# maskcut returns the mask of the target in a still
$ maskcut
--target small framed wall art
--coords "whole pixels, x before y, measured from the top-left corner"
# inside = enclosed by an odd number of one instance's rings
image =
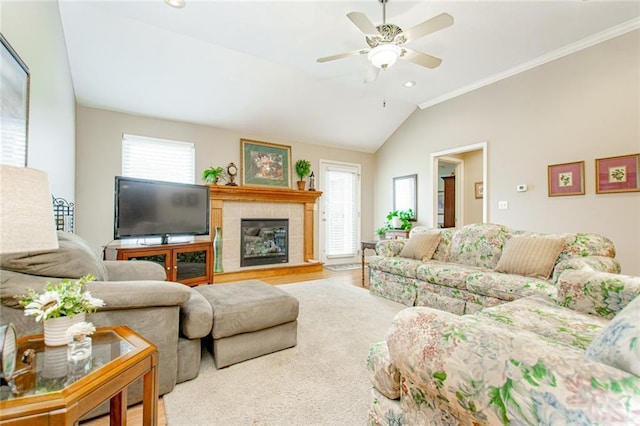
[[[548,197],[558,196],[581,195],[585,195],[584,174],[584,161],[558,164],[548,166]]]
[[[484,194],[484,187],[483,182],[475,182],[474,187],[475,185],[475,198],[478,199],[482,199]]]
[[[596,159],[595,161],[596,173],[596,193],[636,192],[640,191],[640,177],[638,171],[640,167],[640,154],[637,153],[628,155]]]
[[[241,139],[241,155],[242,185],[268,186],[291,188],[291,147],[286,145],[275,144],[244,139]]]

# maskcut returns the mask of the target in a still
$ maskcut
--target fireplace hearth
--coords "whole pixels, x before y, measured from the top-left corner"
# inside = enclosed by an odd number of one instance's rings
[[[258,219],[250,218],[252,219],[241,219],[240,264],[241,267],[287,263],[289,258],[288,253],[289,242],[288,237],[289,219],[266,219],[262,218]]]

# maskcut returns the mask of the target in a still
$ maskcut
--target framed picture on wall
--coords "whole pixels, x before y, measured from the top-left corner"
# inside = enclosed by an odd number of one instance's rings
[[[596,172],[596,194],[604,193],[635,192],[640,191],[640,177],[638,171],[640,167],[640,154],[632,154],[628,155],[597,159],[595,160]]]
[[[27,166],[27,151],[29,104],[29,92],[30,74],[28,68],[4,37],[0,33],[0,97],[2,104],[0,122],[0,137],[3,146],[1,163],[17,166]]]
[[[484,194],[484,187],[483,182],[475,182],[474,186],[475,196],[476,199],[482,199]]]
[[[558,164],[548,166],[548,197],[560,196],[581,195],[585,195],[584,174],[584,161]]]
[[[241,139],[241,155],[242,185],[267,186],[272,186],[290,188],[291,184],[291,147],[287,145],[282,145],[244,139]]]

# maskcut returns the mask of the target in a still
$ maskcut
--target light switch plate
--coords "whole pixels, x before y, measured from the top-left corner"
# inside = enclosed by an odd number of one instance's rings
[[[498,204],[498,209],[508,209],[508,201],[499,201]]]
[[[517,191],[520,192],[526,192],[527,190],[528,189],[526,184],[521,184],[517,185]]]

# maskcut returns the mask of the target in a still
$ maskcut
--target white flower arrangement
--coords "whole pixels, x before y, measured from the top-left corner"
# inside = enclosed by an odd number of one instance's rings
[[[47,282],[44,293],[40,294],[29,288],[27,295],[20,296],[16,296],[20,304],[25,307],[25,316],[35,316],[37,322],[48,319],[66,316],[70,317],[83,312],[89,313],[94,312],[99,307],[104,306],[104,300],[92,297],[89,291],[83,291],[86,283],[94,280],[95,276],[87,275],[74,282],[64,279],[54,286],[51,282]]]
[[[69,327],[66,332],[66,336],[69,338],[75,338],[76,336],[80,336],[85,337],[93,334],[96,330],[95,326],[89,322],[80,322]]]

